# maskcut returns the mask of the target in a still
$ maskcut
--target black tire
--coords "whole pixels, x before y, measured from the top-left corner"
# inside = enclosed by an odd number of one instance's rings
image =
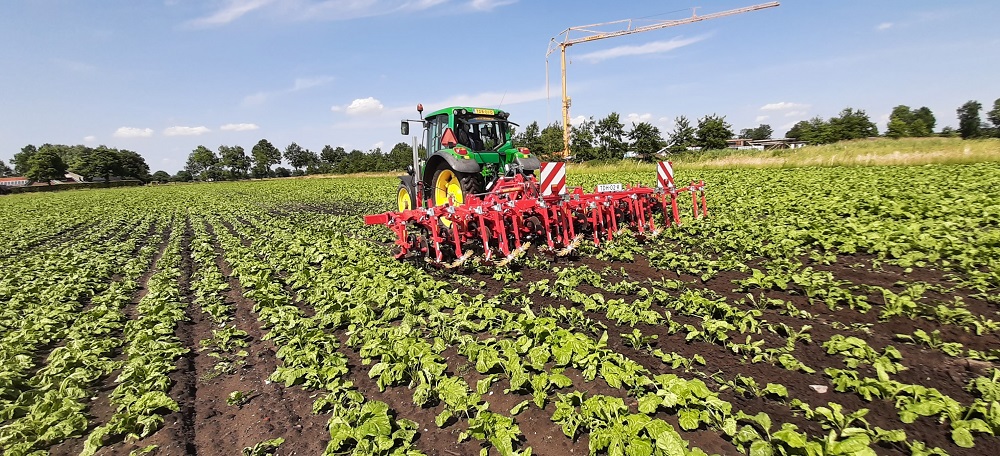
[[[470,195],[477,195],[483,193],[485,188],[485,181],[482,175],[478,173],[465,173],[452,170],[450,167],[445,166],[435,171],[431,180],[430,191],[429,197],[434,199],[435,204],[438,204],[436,183],[439,182],[442,173],[449,172],[458,178],[461,188],[463,200]]]

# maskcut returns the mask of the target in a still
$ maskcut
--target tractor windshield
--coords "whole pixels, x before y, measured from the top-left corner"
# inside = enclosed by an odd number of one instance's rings
[[[456,128],[459,142],[475,150],[491,151],[499,149],[507,140],[508,127],[506,120],[498,117],[477,115],[469,115],[465,116],[456,116]]]

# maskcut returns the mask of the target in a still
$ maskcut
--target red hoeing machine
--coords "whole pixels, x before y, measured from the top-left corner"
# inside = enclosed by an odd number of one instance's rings
[[[489,185],[486,193],[465,195],[460,205],[453,200],[435,206],[432,199],[424,202],[424,207],[365,216],[366,225],[387,225],[396,235],[394,254],[398,258],[421,256],[437,266],[449,268],[461,265],[475,253],[481,253],[483,263],[505,266],[534,243],[542,250],[557,256],[566,256],[585,239],[598,244],[613,240],[625,227],[641,238],[656,236],[662,229],[653,218],[657,213],[663,214],[663,225],[680,224],[678,198],[683,193],[691,193],[693,218],[708,216],[704,181],[693,181],[686,187],[675,187],[671,162],[658,162],[658,186],[654,188],[638,185],[604,184],[589,193],[578,187],[566,189],[564,163],[554,162],[541,164],[540,181],[531,173],[516,173],[498,178]]]

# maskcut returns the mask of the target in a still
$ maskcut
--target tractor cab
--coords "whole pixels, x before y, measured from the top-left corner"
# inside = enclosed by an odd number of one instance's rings
[[[435,206],[450,203],[461,204],[467,195],[485,193],[499,177],[514,174],[533,174],[540,166],[540,162],[526,148],[515,148],[512,143],[512,127],[517,125],[508,120],[509,114],[499,109],[471,107],[451,107],[438,110],[422,116],[422,106],[418,105],[418,110],[421,114],[423,157],[414,151],[415,164],[409,169],[407,176],[400,176],[401,183],[397,192],[400,211],[409,208]],[[401,132],[408,136],[410,120],[403,120],[401,126]]]

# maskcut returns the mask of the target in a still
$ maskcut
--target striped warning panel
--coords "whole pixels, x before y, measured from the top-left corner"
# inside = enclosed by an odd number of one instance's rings
[[[542,195],[545,196],[555,194],[566,194],[565,162],[545,162],[541,164],[540,176]]]
[[[667,161],[665,162],[658,162],[657,167],[657,174],[658,186],[665,189],[674,187],[674,171],[671,162]]]

